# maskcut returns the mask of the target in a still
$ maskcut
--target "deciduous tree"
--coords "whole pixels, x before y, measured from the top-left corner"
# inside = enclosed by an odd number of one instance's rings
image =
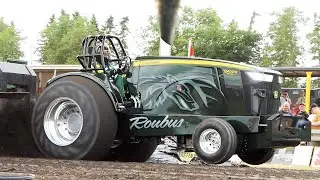
[[[9,59],[19,59],[22,55],[23,57],[23,52],[21,51],[20,46],[21,42],[25,39],[20,35],[20,33],[16,28],[14,24],[14,22],[12,22],[9,24],[5,22],[3,17],[1,17],[0,20],[0,61],[5,61]]]
[[[86,18],[82,16],[77,12],[75,12],[72,17],[62,9],[60,16],[56,18],[51,18],[49,24],[41,32],[41,42],[39,48],[41,58],[41,62],[45,64],[78,64],[77,58],[75,57],[81,53],[81,43],[84,37],[88,35],[95,34],[97,33],[96,29],[96,25]]]
[[[187,56],[189,38],[192,38],[193,46],[195,50],[195,56],[209,58],[223,59],[238,62],[255,63],[259,58],[259,43],[261,39],[261,35],[254,30],[246,29],[240,29],[237,23],[233,21],[226,26],[223,25],[224,23],[221,18],[217,15],[216,11],[210,8],[195,10],[189,7],[184,7],[176,29],[174,42],[172,48],[172,55],[183,56]],[[144,53],[147,55],[158,55],[159,45],[159,26],[156,17],[152,16],[149,19],[149,25],[142,32],[140,37],[145,40],[145,44],[147,44],[144,48]]]

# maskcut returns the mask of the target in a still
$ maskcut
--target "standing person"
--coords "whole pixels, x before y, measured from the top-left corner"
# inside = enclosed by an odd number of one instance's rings
[[[300,95],[300,97],[298,99],[296,104],[306,103],[305,102],[305,94],[306,96],[305,90],[301,90]]]
[[[286,102],[290,103],[288,104],[291,105],[292,105],[291,100],[289,97],[288,93],[289,92],[285,90],[282,94],[281,99],[280,97],[281,106]]]

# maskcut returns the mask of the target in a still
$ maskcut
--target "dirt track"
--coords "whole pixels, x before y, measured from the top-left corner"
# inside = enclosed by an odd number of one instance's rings
[[[180,179],[191,180],[199,179],[203,180],[210,179],[292,179],[320,179],[319,171],[310,171],[260,168],[248,167],[238,167],[221,165],[219,166],[194,165],[174,164],[179,162],[171,156],[166,155],[161,158],[161,153],[155,153],[152,157],[149,163],[128,163],[106,162],[78,161],[69,161],[48,159],[36,158],[24,158],[27,157],[39,157],[33,147],[29,146],[28,148],[24,147],[23,154],[20,148],[16,147],[8,149],[0,148],[0,178],[2,174],[19,173],[34,175],[34,179],[69,179],[151,179]],[[20,151],[18,157],[13,150]],[[10,140],[11,144],[16,141]],[[29,149],[29,153],[25,151]]]
[[[21,156],[28,157],[40,157],[36,150],[26,138],[28,136],[17,136],[18,138],[7,137],[0,141],[3,144],[11,144],[10,148],[4,146],[0,146],[0,178],[2,174],[19,173],[34,175],[34,179],[60,179],[104,179],[163,179],[180,179],[191,180],[199,179],[203,180],[210,179],[293,179],[319,179],[320,176],[319,171],[305,171],[278,169],[272,169],[248,167],[217,166],[193,165],[171,164],[177,162],[167,156],[161,158],[161,153],[154,154],[153,158],[151,158],[152,163],[127,163],[105,162],[79,161],[68,161],[47,159],[35,158],[24,158]],[[17,158],[15,151],[19,154]]]
[[[0,172],[20,173],[33,174],[35,179],[188,179],[203,179],[201,180],[208,179],[315,179],[319,178],[319,171],[301,171],[295,170],[273,169],[246,167],[236,167],[193,165],[163,164],[159,163],[128,163],[106,162],[73,161],[54,160],[43,159],[0,157]]]

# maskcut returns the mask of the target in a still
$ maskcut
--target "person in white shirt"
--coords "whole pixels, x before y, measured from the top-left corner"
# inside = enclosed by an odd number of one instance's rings
[[[291,105],[292,105],[291,99],[290,99],[287,91],[284,91],[282,94],[281,99],[280,97],[281,106],[286,102],[288,102],[290,106]]]

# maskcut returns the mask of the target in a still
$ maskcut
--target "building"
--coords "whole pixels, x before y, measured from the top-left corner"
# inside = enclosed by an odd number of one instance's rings
[[[32,68],[35,72],[37,76],[37,82],[36,89],[37,87],[37,92],[42,92],[43,88],[45,87],[48,80],[53,77],[60,74],[68,72],[73,72],[78,71],[82,68],[81,65],[28,65],[28,67]]]

